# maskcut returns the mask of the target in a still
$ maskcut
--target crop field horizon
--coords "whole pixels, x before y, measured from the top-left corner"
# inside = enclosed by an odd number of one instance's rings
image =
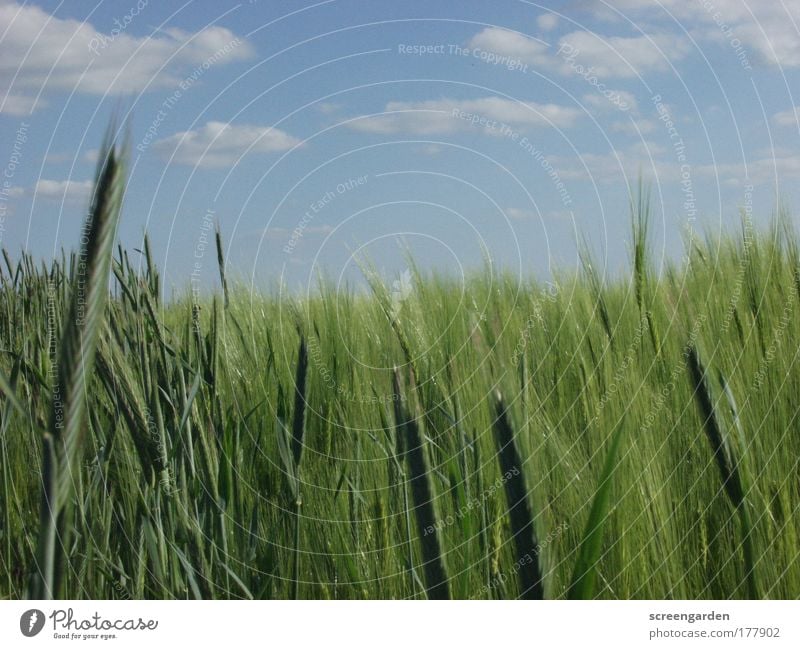
[[[648,245],[649,201],[645,188],[631,202],[631,272],[621,278],[603,279],[585,250],[577,273],[557,272],[550,282],[515,278],[487,263],[460,282],[415,266],[392,282],[363,265],[369,292],[344,291],[325,281],[308,297],[252,292],[231,278],[220,233],[216,237],[220,291],[162,301],[162,281],[146,238],[140,266],[115,240],[126,183],[125,151],[110,141],[103,148],[80,250],[45,262],[4,252],[0,272],[0,410],[2,519],[0,523],[0,597],[92,599],[518,599],[660,599],[797,598],[800,594],[800,451],[798,341],[800,337],[800,241],[786,213],[759,229],[744,215],[740,230],[719,237],[687,237],[684,258],[655,273]]]

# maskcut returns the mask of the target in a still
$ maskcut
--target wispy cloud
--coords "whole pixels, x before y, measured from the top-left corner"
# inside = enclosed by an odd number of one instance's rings
[[[531,220],[540,218],[540,214],[535,211],[537,210],[513,207],[509,207],[505,209],[505,214],[510,218],[514,220]]]
[[[580,72],[579,65],[584,70],[592,68],[594,75],[603,78],[633,78],[647,73],[668,70],[672,64],[684,58],[691,51],[687,38],[674,34],[658,34],[631,37],[619,36],[605,36],[588,31],[578,30],[559,38],[558,53],[561,59],[560,69],[565,74]]]
[[[443,99],[414,102],[394,101],[387,103],[382,114],[365,116],[347,123],[352,128],[361,131],[384,134],[436,135],[453,133],[481,126],[480,120],[497,122],[521,130],[546,126],[571,127],[582,114],[579,109],[560,105],[518,101],[497,97],[484,97],[470,100]],[[497,129],[480,127],[479,132],[497,134]]]
[[[622,106],[627,110],[637,111],[638,107],[638,102],[633,94],[627,91],[614,89],[607,89],[604,94],[597,93],[585,94],[582,99],[584,103],[588,104],[593,110],[601,112],[612,112],[617,113],[621,110],[620,106]]]
[[[143,9],[138,17],[132,18],[128,30],[104,33],[87,22],[57,18],[35,5],[4,2],[0,4],[0,30],[3,52],[0,58],[0,113],[25,114],[44,105],[40,99],[35,107],[37,95],[46,90],[71,90],[98,95],[127,93],[177,84],[192,68],[211,60],[214,64],[245,59],[254,54],[251,46],[226,28],[214,26],[195,32],[171,28],[141,38],[129,33],[136,21],[147,24]]]
[[[70,203],[80,203],[88,201],[93,188],[93,182],[89,180],[82,181],[68,180],[59,180],[41,179],[36,184],[33,190],[35,197],[56,201],[64,201]]]
[[[243,156],[253,153],[271,153],[285,151],[301,144],[300,140],[279,129],[271,127],[247,125],[233,125],[223,122],[211,121],[199,129],[181,132],[156,142],[152,147],[164,158],[170,160],[174,163],[209,168],[216,168],[236,164]]]
[[[667,149],[652,142],[641,140],[630,146],[601,153],[581,153],[577,156],[551,156],[550,161],[563,179],[595,182],[605,184],[614,183],[626,180],[633,184],[640,175],[646,179],[656,178],[660,181],[680,181],[680,167],[666,157]]]
[[[749,181],[756,185],[768,185],[789,180],[795,181],[800,179],[800,158],[794,155],[789,155],[783,152],[776,152],[774,156],[762,157],[748,160],[745,166],[743,162],[701,166],[696,169],[697,173],[706,177],[714,177],[719,176],[722,180],[735,181],[739,184]]]
[[[537,25],[541,30],[546,31],[550,31],[556,28],[559,23],[559,18],[556,14],[550,13],[545,13],[537,16]]]
[[[632,119],[617,121],[612,123],[610,128],[612,132],[622,133],[633,136],[639,136],[654,132],[657,127],[657,123],[652,120],[646,119]]]
[[[635,36],[603,35],[584,30],[577,30],[562,36],[554,47],[532,37],[504,28],[490,27],[482,30],[472,37],[468,44],[472,47],[476,47],[531,64],[567,76],[575,73],[577,65],[585,69],[591,68],[594,75],[603,78],[632,78],[641,74],[669,69],[669,65],[685,57],[690,50],[688,39],[680,35],[665,32]],[[541,16],[540,27],[544,29],[554,29],[558,21],[551,13]]]
[[[332,102],[323,102],[315,105],[318,112],[324,115],[330,115],[338,112],[342,109],[342,105],[340,103]]]
[[[750,51],[759,62],[790,67],[800,67],[800,49],[797,45],[798,39],[798,0],[750,2],[741,0],[714,0],[710,2],[688,2],[684,0],[660,0],[656,4],[651,0],[591,0],[591,4],[599,17],[607,18],[615,15],[607,10],[609,6],[616,9],[637,21],[644,19],[653,24],[659,23],[674,26],[676,18],[690,30],[694,38],[736,50],[740,43],[746,54]]]
[[[789,110],[779,112],[773,115],[772,118],[773,123],[777,126],[786,127],[797,127],[800,122],[800,107],[796,107]]]
[[[468,44],[470,48],[476,48],[512,58],[517,58],[524,62],[535,64],[547,64],[549,48],[545,43],[515,31],[497,27],[489,27],[484,29],[471,38]]]

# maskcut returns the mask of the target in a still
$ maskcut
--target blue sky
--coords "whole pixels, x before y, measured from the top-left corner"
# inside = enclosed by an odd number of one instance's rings
[[[231,273],[264,287],[282,274],[290,285],[307,285],[320,271],[337,281],[357,281],[357,257],[368,257],[390,277],[406,268],[401,247],[407,246],[421,265],[459,275],[482,264],[482,250],[514,273],[547,275],[552,268],[576,268],[576,241],[586,238],[608,273],[624,267],[628,243],[628,198],[640,175],[652,184],[656,259],[678,258],[684,232],[738,227],[740,209],[751,207],[755,225],[766,224],[779,203],[797,207],[800,167],[796,87],[800,72],[800,0],[764,3],[739,0],[628,0],[552,2],[329,2],[159,3],[148,1],[14,3],[0,0],[0,162],[4,167],[0,209],[0,243],[14,253],[24,247],[42,258],[75,244],[89,196],[98,145],[115,110],[127,117],[131,139],[130,181],[120,233],[124,245],[137,248],[147,228],[169,287],[186,288],[193,270],[209,288],[216,282],[216,257],[205,244],[211,220],[222,226]]]

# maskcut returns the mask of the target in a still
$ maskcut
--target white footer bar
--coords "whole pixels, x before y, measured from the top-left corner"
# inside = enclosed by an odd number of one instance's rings
[[[477,602],[321,602],[250,601],[187,602],[131,601],[70,602],[0,601],[0,647],[87,646],[140,647],[227,646],[223,643],[254,643],[267,647],[326,647],[400,649],[436,647],[480,648],[504,646],[525,647],[577,646],[581,642],[593,647],[757,647],[800,647],[800,603],[793,601],[710,601]]]

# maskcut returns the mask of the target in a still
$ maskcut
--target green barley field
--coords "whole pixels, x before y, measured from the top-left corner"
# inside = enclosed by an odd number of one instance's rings
[[[797,598],[800,594],[800,397],[800,247],[785,215],[758,229],[744,215],[741,230],[726,237],[687,236],[685,261],[656,270],[648,253],[646,191],[632,202],[630,274],[605,282],[585,254],[580,271],[559,275],[552,282],[519,281],[495,269],[489,261],[462,281],[412,269],[394,283],[364,268],[369,291],[338,292],[323,280],[313,296],[255,295],[226,276],[219,239],[220,292],[216,295],[163,301],[161,281],[147,244],[141,252],[123,251],[114,240],[126,178],[119,150],[108,145],[79,251],[45,263],[5,252],[0,289],[0,468],[0,596],[7,598],[380,598]]]

